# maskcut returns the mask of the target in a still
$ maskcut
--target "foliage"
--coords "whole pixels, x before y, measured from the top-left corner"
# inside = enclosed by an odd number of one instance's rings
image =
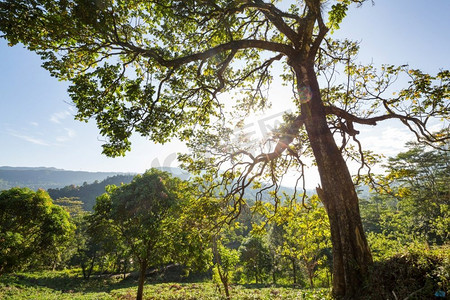
[[[163,247],[164,228],[166,220],[176,217],[175,210],[182,199],[181,197],[182,190],[181,181],[171,177],[169,174],[152,169],[141,176],[136,176],[130,184],[124,185],[117,187],[109,186],[106,193],[98,198],[93,218],[94,222],[104,220],[113,224],[111,225],[133,249],[134,255],[143,259],[149,259],[157,264],[160,261],[164,261],[163,256],[158,257],[158,252],[164,253],[167,251],[156,251],[152,253],[148,250],[148,246],[152,246],[152,248]],[[164,242],[170,243],[170,240]]]
[[[71,266],[81,267],[83,278],[88,279],[96,271],[100,273],[106,272],[117,273],[125,273],[129,271],[130,267],[130,260],[128,247],[125,246],[120,236],[112,227],[108,222],[100,222],[91,214],[85,214],[76,219],[77,228],[72,246],[74,251],[70,261]]]
[[[81,201],[83,205],[83,209],[87,211],[92,211],[97,197],[104,193],[106,186],[111,185],[120,185],[124,183],[130,183],[134,176],[135,175],[118,175],[109,177],[101,181],[97,181],[97,180],[92,183],[85,183],[79,186],[75,185],[70,185],[60,188],[48,189],[48,192],[52,199],[67,198],[77,198]]]
[[[450,287],[450,254],[448,245],[431,249],[421,245],[396,254],[384,260],[377,262],[372,269],[372,276],[365,289],[365,299],[407,299],[432,299],[436,291],[443,290],[448,294]]]
[[[240,258],[239,253],[236,249],[231,249],[226,247],[219,241],[214,241],[213,248],[215,259],[215,263],[213,269],[213,281],[218,285],[220,291],[220,286],[222,283],[226,297],[229,299],[231,298],[229,291],[231,282],[233,278],[238,263]]]
[[[220,174],[224,200],[231,202],[233,210],[228,214],[232,219],[243,205],[245,190],[252,185],[264,190],[257,178],[267,181],[278,199],[278,188],[289,169],[296,169],[298,182],[303,181],[305,165],[299,155],[313,156],[321,177],[320,197],[327,210],[330,222],[335,261],[333,281],[336,295],[351,298],[367,273],[372,260],[361,223],[358,200],[346,162],[347,158],[360,162],[361,169],[370,167],[375,157],[362,149],[356,125],[375,125],[379,122],[392,119],[402,122],[423,142],[435,145],[450,139],[449,132],[431,133],[428,128],[434,119],[446,126],[449,114],[448,104],[450,81],[450,72],[444,69],[433,76],[405,66],[382,66],[380,71],[373,66],[361,66],[353,63],[359,47],[353,42],[327,39],[328,30],[337,29],[351,4],[361,4],[364,0],[336,0],[325,3],[321,0],[289,1],[176,1],[121,0],[112,1],[75,0],[71,1],[31,0],[2,0],[0,4],[0,29],[11,46],[20,43],[42,56],[44,68],[60,80],[70,80],[69,93],[77,108],[76,118],[82,121],[95,120],[102,135],[106,137],[102,153],[111,156],[122,155],[131,148],[130,136],[135,132],[155,142],[164,143],[175,137],[188,142],[194,153],[181,158],[192,171],[212,177]],[[272,133],[261,145],[241,138],[246,143],[234,144],[233,131],[252,110],[266,108],[269,103],[266,92],[273,79],[273,66],[282,73],[277,78],[292,86],[292,113],[285,115],[285,123]],[[401,76],[407,76],[409,83],[396,94],[389,94],[391,85]],[[230,126],[223,118],[230,107],[236,118]],[[132,227],[130,216],[118,214],[117,220],[126,221]],[[345,74],[343,83],[337,80],[337,74]],[[320,88],[318,77],[325,79],[325,85]],[[230,94],[237,97],[219,97]]]
[[[254,235],[251,235],[245,238],[239,249],[240,255],[240,260],[244,267],[244,271],[247,277],[250,282],[254,277],[256,284],[263,283],[267,280],[271,270],[271,258],[268,246],[266,241],[262,237]]]
[[[382,233],[368,232],[367,236],[369,244],[370,245],[374,261],[380,261],[385,260],[399,252],[403,249],[408,246],[413,242],[409,241],[406,241],[400,237],[393,235],[387,236]]]
[[[450,207],[450,189],[449,185],[450,177],[450,155],[448,151],[431,149],[427,149],[422,145],[415,143],[408,143],[409,149],[407,152],[399,153],[396,157],[389,159],[388,170],[388,174],[386,178],[392,189],[389,193],[398,199],[398,205],[403,214],[403,219],[407,221],[408,230],[415,235],[423,235],[429,243],[436,243],[441,244],[449,239],[450,226],[444,229],[446,223],[446,219],[450,218],[448,211]]]
[[[367,200],[361,201],[361,210],[365,227],[368,232],[368,240],[376,263],[367,290],[367,299],[404,299],[429,299],[440,288],[448,293],[449,271],[449,264],[450,258],[447,244],[450,218],[448,213],[449,199],[448,181],[449,175],[448,152],[443,149],[430,149],[416,143],[407,143],[408,150],[390,158],[388,162],[386,175],[378,177],[379,192]]]
[[[60,206],[66,210],[72,218],[76,218],[81,217],[86,213],[83,209],[83,202],[79,200],[75,197],[62,197],[60,198],[55,199],[57,200],[53,200],[53,203]]]
[[[417,240],[425,241],[430,244],[442,244],[449,239],[450,225],[450,217],[449,213],[450,201],[449,183],[450,173],[449,156],[448,151],[436,149],[428,149],[416,143],[407,143],[408,151],[400,153],[396,156],[391,158],[386,166],[387,174],[378,178],[379,188],[379,193],[372,195],[370,199],[362,201],[361,208],[365,227],[368,231],[384,235],[386,239],[395,240],[400,244],[404,245]]]
[[[137,175],[130,184],[119,186],[121,187],[108,186],[106,193],[97,198],[92,224],[98,228],[104,227],[100,224],[110,224],[111,227],[129,248],[129,250],[139,266],[140,275],[138,289],[138,299],[142,299],[142,292],[146,270],[150,265],[157,266],[170,262],[179,255],[181,249],[180,244],[187,239],[181,239],[182,235],[177,222],[182,213],[181,205],[189,203],[190,187],[188,183],[172,176],[168,173],[152,169],[141,175]]]
[[[47,260],[56,260],[58,255],[64,248],[67,241],[69,240],[74,228],[69,219],[69,214],[62,208],[53,204],[52,200],[46,192],[42,190],[35,191],[25,188],[14,188],[0,192],[0,273],[15,270],[23,269],[31,264],[38,265]]]
[[[312,289],[314,286],[314,278],[317,276],[316,271],[321,268],[328,268],[330,263],[327,251],[331,248],[330,239],[329,222],[325,210],[318,197],[315,195],[308,199],[304,207],[298,203],[291,203],[287,202],[284,206],[280,207],[272,221],[282,231],[281,236],[281,241],[275,250],[284,257],[290,260],[292,265],[294,283],[297,283],[296,265],[299,261],[305,269]]]

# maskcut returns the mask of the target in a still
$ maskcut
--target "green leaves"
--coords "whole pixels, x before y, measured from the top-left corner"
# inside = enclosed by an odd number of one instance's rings
[[[190,255],[184,251],[189,248],[194,251],[195,247],[186,237],[198,238],[195,234],[189,235],[194,228],[188,227],[183,223],[193,219],[184,215],[188,210],[191,200],[193,190],[190,184],[159,170],[152,169],[141,175],[136,176],[131,183],[118,187],[110,186],[105,194],[97,198],[94,215],[91,217],[95,224],[108,224],[128,247],[137,261],[147,261],[153,264],[164,263],[169,261],[185,259],[184,255]]]
[[[401,245],[418,240],[425,241],[429,244],[442,244],[448,239],[448,235],[443,228],[448,227],[448,209],[450,205],[448,197],[449,188],[448,183],[450,172],[448,151],[444,150],[430,149],[416,143],[408,143],[408,151],[400,153],[394,157],[390,158],[386,166],[387,174],[378,181],[379,185],[385,187],[377,195],[373,195],[368,201],[364,201],[361,206],[365,228],[376,233],[385,235],[386,239],[395,240]]]
[[[62,208],[53,204],[51,199],[45,191],[39,190],[35,192],[25,188],[14,188],[0,192],[0,273],[7,271],[24,269],[34,260],[38,260],[41,264],[44,257],[55,251],[67,241],[73,232],[74,227],[69,220],[69,214]]]
[[[248,110],[267,107],[266,96],[261,92],[271,81],[270,66],[284,56],[280,55],[267,60],[266,48],[273,52],[282,52],[290,47],[285,35],[277,32],[264,14],[266,7],[258,3],[252,4],[235,1],[206,2],[202,1],[152,1],[134,0],[130,1],[88,0],[60,1],[40,0],[3,0],[0,9],[0,29],[11,44],[22,43],[31,50],[42,56],[44,67],[55,77],[72,82],[69,92],[78,110],[77,119],[85,121],[94,117],[102,135],[107,139],[102,152],[110,156],[124,155],[130,148],[130,136],[136,132],[158,143],[163,143],[177,137],[183,140],[189,138],[194,129],[205,126],[220,115],[223,105],[218,99],[219,93],[235,90],[239,98],[237,109]],[[295,18],[290,17],[289,26],[296,26]]]
[[[272,226],[273,245],[277,254],[287,258],[295,264],[299,261],[306,270],[312,287],[319,268],[326,266],[329,261],[326,253],[331,246],[329,223],[328,217],[324,208],[318,197],[315,195],[309,198],[306,207],[296,203],[288,203],[278,208],[278,210],[271,220]]]
[[[337,3],[333,5],[332,5],[331,9],[328,14],[328,21],[327,25],[331,30],[331,32],[340,28],[339,25],[345,17],[347,13],[349,1],[342,1],[342,3]]]

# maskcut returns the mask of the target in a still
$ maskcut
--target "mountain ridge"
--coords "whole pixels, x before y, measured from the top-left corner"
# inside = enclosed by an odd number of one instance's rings
[[[81,171],[69,170],[52,167],[24,167],[0,166],[0,190],[5,190],[14,187],[27,187],[31,189],[36,190],[40,188],[45,190],[52,189],[63,188],[70,185],[81,186],[86,183],[90,184],[99,181],[99,182],[118,175],[128,176],[130,175],[134,176],[140,173],[136,172],[114,172],[92,171]],[[167,167],[161,167],[157,169],[169,172],[178,177],[184,180],[189,178],[191,176],[186,172],[179,168]]]
[[[101,172],[79,171],[67,170],[50,167],[20,167],[0,166],[0,191],[14,187],[27,187],[35,190],[40,188],[46,190],[50,188],[61,188],[70,185],[82,185],[85,183],[92,183],[92,182],[105,180],[106,178],[118,175],[135,175],[138,173],[112,172]]]

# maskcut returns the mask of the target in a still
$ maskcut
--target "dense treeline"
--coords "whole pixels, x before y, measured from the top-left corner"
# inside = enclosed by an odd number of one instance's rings
[[[56,198],[54,202],[45,191],[14,188],[0,193],[0,272],[64,268],[78,269],[83,278],[88,279],[94,274],[121,274],[125,277],[132,271],[139,275],[137,299],[142,298],[145,279],[163,280],[167,266],[177,266],[179,279],[187,280],[186,272],[211,278],[226,297],[232,296],[231,285],[248,283],[293,285],[297,287],[329,287],[332,280],[332,261],[329,222],[325,209],[317,195],[307,197],[305,203],[286,200],[280,202],[258,201],[251,206],[245,206],[239,216],[231,222],[224,222],[224,217],[231,210],[219,198],[200,194],[198,184],[173,177],[168,173],[153,169],[135,177],[129,184],[106,186],[106,192],[99,196],[92,211],[86,211],[86,203],[74,198]],[[364,225],[376,264],[373,270],[372,282],[368,283],[367,299],[390,298],[394,290],[398,298],[413,293],[420,298],[441,290],[448,293],[450,276],[449,271],[450,193],[448,184],[450,173],[448,152],[428,149],[410,142],[408,151],[389,159],[386,175],[377,177],[378,184],[368,198],[362,200],[360,206]],[[74,188],[77,197],[98,189],[101,183]],[[51,195],[68,192],[67,188],[49,191]],[[107,179],[111,183],[126,179],[122,176]]]
[[[92,211],[95,204],[96,198],[100,195],[104,193],[106,186],[111,185],[115,185],[120,186],[121,184],[125,184],[129,183],[133,179],[134,175],[114,175],[116,176],[109,177],[102,181],[95,180],[93,183],[89,184],[85,181],[82,186],[74,185],[69,185],[62,188],[57,188],[53,189],[51,188],[47,190],[52,199],[65,198],[76,198],[80,200],[83,204],[83,209],[87,211]]]

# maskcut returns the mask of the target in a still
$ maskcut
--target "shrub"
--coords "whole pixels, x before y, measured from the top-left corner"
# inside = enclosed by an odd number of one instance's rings
[[[406,252],[397,254],[389,258],[374,263],[369,281],[365,287],[364,299],[433,299],[435,291],[442,290],[448,295],[449,290],[450,272],[450,246],[443,246],[435,249],[430,249],[426,247],[409,249]]]

